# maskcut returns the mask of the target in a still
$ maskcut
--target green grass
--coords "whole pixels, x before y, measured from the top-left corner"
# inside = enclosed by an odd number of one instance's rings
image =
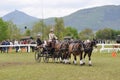
[[[78,59],[77,65],[71,64],[67,64],[55,63],[51,62],[47,63],[42,62],[40,63],[35,62],[34,57],[34,53],[29,53],[31,54],[25,53],[10,53],[6,54],[0,53],[0,80],[119,80],[120,78],[120,54],[116,54],[118,55],[116,57],[112,57],[111,54],[105,53],[103,53],[103,54],[98,52],[94,53],[93,52],[92,59],[93,66],[89,67],[88,64],[88,58],[86,58],[86,65],[82,66],[79,65],[79,61]],[[72,60],[71,61],[72,63]]]

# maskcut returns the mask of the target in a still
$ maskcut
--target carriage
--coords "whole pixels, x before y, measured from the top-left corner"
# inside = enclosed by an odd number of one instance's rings
[[[46,42],[44,43],[38,47],[36,48],[35,55],[35,59],[37,62],[41,62],[41,60],[42,58],[44,62],[48,62],[51,57],[55,62],[56,57],[57,59],[57,61],[60,56],[60,48],[59,50],[60,46],[58,49],[54,48],[55,44],[54,40],[53,42],[48,42],[44,41]],[[53,44],[54,44],[54,45],[53,46]]]
[[[50,47],[45,46],[47,47],[45,47],[41,46],[37,48],[36,47],[35,54],[35,59],[37,62],[41,62],[42,58],[44,62],[48,62],[50,57],[51,59],[53,57],[52,48]]]
[[[42,58],[44,62],[48,62],[49,60],[49,58],[53,58],[55,62],[55,58],[57,58],[57,60],[61,58],[64,63],[67,63],[68,62],[69,64],[70,60],[69,60],[71,57],[71,53],[74,57],[74,64],[76,64],[76,56],[79,56],[80,58],[80,65],[83,65],[84,63],[82,56],[82,55],[84,51],[84,60],[85,58],[85,57],[88,53],[89,60],[89,64],[91,67],[91,55],[93,50],[93,46],[96,46],[96,40],[93,40],[88,42],[84,44],[83,41],[79,40],[75,40],[71,41],[67,40],[69,41],[66,41],[55,43],[54,52],[53,49],[51,46],[47,46],[43,47],[45,46],[40,46],[40,47],[36,49],[35,56],[35,60],[38,62],[42,61],[41,60]]]
[[[43,60],[43,62],[48,62],[50,58],[54,58],[53,59],[57,58],[57,60],[61,57],[63,57],[63,54],[61,53],[66,53],[66,49],[65,51],[66,46],[68,43],[69,39],[70,41],[72,37],[70,36],[66,36],[65,38],[64,36],[64,41],[59,42],[56,47],[58,48],[56,51],[56,48],[54,52],[53,49],[47,41],[47,46],[43,46],[43,44],[37,48],[36,47],[35,54],[35,59],[37,62],[41,62],[42,58]],[[53,40],[53,42],[54,42],[54,41]],[[67,41],[67,44],[66,43]]]
[[[42,58],[44,62],[48,62],[51,57],[53,61],[56,62],[56,61],[59,62],[57,61],[62,62],[63,58],[68,54],[68,42],[66,41],[57,41],[57,40],[54,42],[55,41],[51,42],[47,42],[46,40],[46,44],[44,47],[44,43],[36,49],[35,54],[35,59],[37,62],[41,62],[41,60]]]

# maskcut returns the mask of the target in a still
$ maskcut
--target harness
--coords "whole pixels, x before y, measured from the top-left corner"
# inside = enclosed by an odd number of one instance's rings
[[[73,51],[77,51],[77,47],[76,49],[77,44],[75,43],[74,42],[72,49]]]
[[[84,50],[86,51],[93,50],[93,48],[91,46],[92,43],[90,41],[89,43],[85,43],[84,46]]]

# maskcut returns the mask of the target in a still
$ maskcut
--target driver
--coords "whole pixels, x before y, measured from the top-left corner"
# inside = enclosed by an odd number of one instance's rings
[[[57,38],[53,31],[53,29],[50,29],[49,38],[50,43],[52,40],[56,40]]]

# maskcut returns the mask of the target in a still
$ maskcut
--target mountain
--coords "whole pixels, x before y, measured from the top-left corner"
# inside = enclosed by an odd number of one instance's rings
[[[119,29],[120,31],[120,6],[112,5],[106,5],[108,6],[103,6],[90,8],[86,9],[79,10],[69,15],[63,17],[64,23],[65,21],[65,26],[70,26],[75,28],[79,31],[80,31],[86,28],[90,28],[94,31],[105,28],[105,27],[110,28],[117,30]],[[15,10],[15,11],[12,12],[4,16],[3,15],[3,19],[9,21],[7,20],[12,20],[15,24],[20,25],[22,25],[22,27],[27,26],[31,28],[31,27],[34,23],[35,22],[39,20],[42,20],[28,15],[20,11]],[[44,19],[44,22],[47,24],[54,24],[54,18],[47,18],[49,19]]]
[[[34,23],[40,19],[27,15],[26,13],[16,10],[12,12],[7,14],[2,17],[3,19],[3,20],[7,21],[11,21],[15,24],[21,29],[24,29],[25,25],[26,26],[29,28],[31,28]]]
[[[80,10],[71,14],[67,16],[63,17],[65,22],[65,25],[68,26],[72,26],[79,30],[82,30],[86,28],[90,28],[94,30],[94,31],[105,28],[106,27],[118,30],[119,29],[120,31],[120,6],[109,5],[109,6],[96,7],[87,9]]]

